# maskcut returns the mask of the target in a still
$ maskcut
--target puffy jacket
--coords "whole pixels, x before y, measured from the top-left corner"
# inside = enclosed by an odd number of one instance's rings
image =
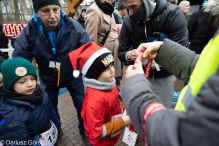
[[[125,54],[130,50],[131,46],[135,49],[142,43],[148,42],[150,41],[149,39],[151,35],[152,37],[154,32],[163,32],[166,36],[167,34],[168,39],[172,40],[186,47],[188,47],[188,30],[187,30],[185,17],[184,15],[178,6],[168,3],[164,0],[156,0],[156,7],[154,11],[150,17],[150,20],[142,21],[137,21],[129,16],[130,15],[126,15],[123,20],[123,24],[122,29],[120,35],[120,40],[118,52],[118,56],[121,62],[128,64],[133,64],[134,62],[133,61],[129,62],[128,63],[125,57]],[[166,73],[166,76],[171,74],[166,71],[155,72],[157,73],[157,75],[155,74],[154,78],[160,77],[164,77]],[[151,77],[152,76],[151,71],[150,76]],[[146,26],[146,31],[145,29]]]
[[[198,54],[201,54],[202,51],[215,32],[216,31],[216,27],[214,28],[212,28],[214,23],[216,19],[219,15],[214,16],[207,12],[204,12],[204,9],[202,9],[198,11],[194,13],[193,13],[189,21],[187,26],[188,28],[189,35],[189,39],[191,42],[189,48],[190,49],[194,51]]]
[[[39,71],[39,75],[44,84],[48,87],[57,87],[57,79],[54,79],[53,75],[54,73],[54,69],[49,67],[49,62],[55,60],[55,56],[52,52],[47,41],[44,36],[41,28],[39,28],[43,26],[36,23],[36,19],[35,17],[29,22],[27,26],[25,26],[16,40],[15,47],[12,57],[21,57],[26,59],[32,61],[33,57],[36,59],[38,65]],[[60,75],[60,83],[59,87],[63,87],[67,86],[71,84],[75,84],[78,82],[82,82],[81,76],[76,79],[73,76],[73,70],[68,54],[74,50],[91,41],[90,40],[89,37],[84,29],[77,21],[73,20],[66,16],[62,10],[62,15],[61,19],[62,27],[59,31],[58,36],[58,40],[54,41],[56,46],[57,54],[57,62],[61,62]],[[47,30],[49,34],[54,36],[56,34],[50,32]],[[49,40],[53,41],[53,38]],[[78,68],[79,71],[79,65]]]
[[[57,118],[57,116],[50,102],[50,100],[48,95],[44,90],[43,96],[43,100],[42,104],[32,104],[29,102],[27,102],[19,100],[15,100],[4,98],[5,97],[0,98],[0,140],[21,141],[27,141],[25,145],[28,145],[28,140],[34,140],[36,135],[37,135],[44,132],[51,127],[50,120],[56,125],[57,129],[60,129],[61,125]],[[15,144],[9,144],[12,145],[17,145]]]

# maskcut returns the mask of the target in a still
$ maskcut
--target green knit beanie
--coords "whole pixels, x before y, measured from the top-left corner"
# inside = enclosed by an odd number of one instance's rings
[[[13,87],[16,81],[23,77],[27,75],[33,75],[36,79],[37,81],[37,74],[34,65],[29,61],[25,59],[21,58],[12,58],[2,63],[1,67],[1,71],[3,76],[3,81],[5,86],[8,90],[12,90]]]

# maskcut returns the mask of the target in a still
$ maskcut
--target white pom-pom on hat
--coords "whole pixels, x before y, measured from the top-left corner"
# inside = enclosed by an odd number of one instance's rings
[[[73,72],[73,76],[76,78],[78,78],[80,74],[80,71],[78,70],[74,70]]]

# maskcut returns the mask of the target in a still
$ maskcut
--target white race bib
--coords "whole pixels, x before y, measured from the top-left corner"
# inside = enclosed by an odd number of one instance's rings
[[[135,146],[135,145],[137,138],[138,134],[134,133],[136,132],[132,132],[128,129],[130,128],[125,127],[125,132],[124,133],[123,140],[122,141],[128,145],[131,146]]]
[[[52,121],[50,121],[51,125],[51,128],[45,132],[41,134],[40,135],[39,139],[41,146],[54,146],[54,145],[56,142],[58,135],[58,131],[55,125]]]

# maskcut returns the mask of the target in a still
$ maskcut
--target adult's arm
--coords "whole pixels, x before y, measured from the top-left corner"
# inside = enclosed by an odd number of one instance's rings
[[[218,145],[219,141],[218,137],[219,133],[218,125],[219,118],[218,114],[219,98],[218,99],[219,92],[218,87],[219,89],[219,68],[216,74],[212,75],[204,84],[195,100],[192,101],[186,112],[170,110],[159,110],[148,117],[145,128],[148,145],[158,145],[179,146],[183,145],[194,146],[204,146],[209,145],[214,146]],[[157,98],[153,91],[153,89],[148,81],[143,74],[138,74],[130,77],[125,84],[123,88],[122,93],[123,102],[127,110],[133,124],[137,132],[141,137],[143,136],[142,131],[143,119],[146,108],[152,106],[149,104],[156,102]]]
[[[187,83],[191,74],[192,73],[197,61],[199,57],[199,55],[192,51],[186,48],[179,44],[168,39],[165,39],[162,45],[156,58],[155,59],[156,62],[170,72],[180,79],[185,81]]]
[[[24,58],[32,62],[33,56],[33,54],[31,52],[31,47],[30,45],[27,36],[28,38],[27,33],[27,29],[29,28],[28,24],[21,32],[20,34],[17,38],[15,42],[15,46],[12,56],[13,58],[18,57]]]
[[[122,28],[120,34],[120,38],[118,52],[118,58],[119,58],[121,62],[125,63],[126,62],[131,62],[127,60],[126,53],[130,50],[131,44],[131,35],[129,29],[130,25],[129,18],[128,16],[125,16],[123,22]]]
[[[90,43],[88,42],[92,42],[91,41],[86,31],[79,22],[75,22],[77,23],[74,23],[76,30],[79,36],[78,39],[79,37],[78,42],[78,48],[84,45],[85,44]]]

